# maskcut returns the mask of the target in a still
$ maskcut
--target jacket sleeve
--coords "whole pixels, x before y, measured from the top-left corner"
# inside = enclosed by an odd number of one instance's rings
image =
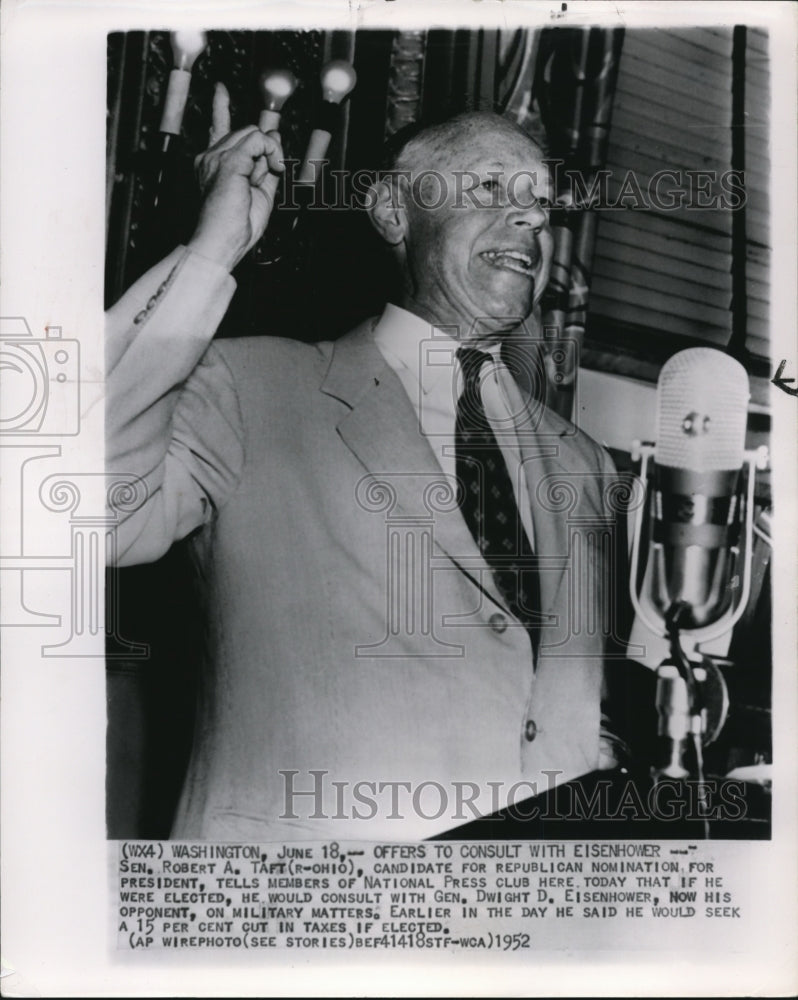
[[[243,463],[242,426],[233,379],[218,349],[208,347],[232,297],[236,282],[222,267],[181,247],[155,266],[125,293],[106,315],[106,468],[111,484],[108,492],[116,525],[113,561],[119,566],[152,561],[164,554],[173,543],[208,521],[237,484]]]

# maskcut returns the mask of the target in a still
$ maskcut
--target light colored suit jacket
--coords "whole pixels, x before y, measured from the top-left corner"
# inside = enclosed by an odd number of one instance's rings
[[[216,266],[180,249],[132,288],[109,314],[107,460],[110,472],[140,476],[146,490],[120,514],[118,561],[125,564],[156,559],[177,539],[188,535],[206,596],[207,661],[204,665],[195,743],[173,835],[185,839],[253,840],[344,837],[403,840],[430,836],[598,767],[600,706],[613,514],[608,501],[616,479],[611,461],[592,440],[544,408],[534,407],[519,434],[532,507],[544,621],[536,668],[527,633],[507,608],[456,504],[401,384],[374,346],[369,322],[335,343],[307,344],[268,337],[210,342],[234,287]]]

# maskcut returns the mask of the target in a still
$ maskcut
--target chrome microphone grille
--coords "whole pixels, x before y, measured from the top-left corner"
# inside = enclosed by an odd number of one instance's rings
[[[748,376],[741,364],[719,350],[708,348],[692,348],[677,353],[662,368],[657,385],[657,429],[655,459],[657,465],[704,472],[739,469],[743,461],[749,392]]]

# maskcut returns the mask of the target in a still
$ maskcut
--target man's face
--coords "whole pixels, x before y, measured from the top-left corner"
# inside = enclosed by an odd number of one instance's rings
[[[409,230],[405,245],[413,292],[407,306],[439,325],[459,325],[461,336],[467,337],[478,319],[483,331],[506,332],[532,313],[548,282],[554,244],[548,222],[548,208],[552,197],[548,174],[537,148],[526,137],[501,127],[483,127],[464,134],[434,158],[435,162],[416,164],[412,193],[408,193]]]

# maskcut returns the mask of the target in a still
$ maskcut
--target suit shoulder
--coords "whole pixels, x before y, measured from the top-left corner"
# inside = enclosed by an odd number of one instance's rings
[[[243,359],[257,358],[286,360],[296,363],[313,363],[320,358],[329,357],[329,342],[317,343],[309,343],[289,338],[264,335],[228,338],[214,341],[212,346],[229,362],[236,363]]]
[[[288,338],[263,336],[224,339],[213,342],[211,349],[230,369],[237,382],[255,378],[261,382],[270,378],[279,381],[306,378],[317,380],[323,375],[329,363],[332,346],[329,342],[309,343]]]
[[[580,456],[586,463],[603,472],[615,472],[614,463],[606,448],[601,445],[585,431],[580,428],[570,420],[563,417],[547,407],[544,407],[545,418],[551,430],[560,435],[562,443],[566,443],[572,452]]]

